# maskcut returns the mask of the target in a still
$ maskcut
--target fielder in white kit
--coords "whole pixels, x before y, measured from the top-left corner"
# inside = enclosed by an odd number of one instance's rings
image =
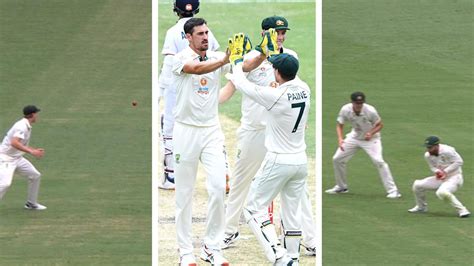
[[[190,46],[174,56],[172,69],[176,86],[177,98],[175,115],[174,136],[175,170],[176,226],[180,260],[180,265],[197,265],[193,254],[192,235],[192,207],[193,193],[199,160],[203,165],[207,174],[206,186],[209,195],[206,230],[201,249],[201,259],[209,262],[213,265],[228,265],[228,261],[221,255],[219,242],[224,234],[224,215],[225,179],[226,172],[224,148],[224,138],[218,118],[218,97],[221,75],[228,71],[229,53],[207,51],[209,31],[205,20],[200,18],[191,18],[184,25],[184,30]]]
[[[180,52],[184,49],[189,46],[183,27],[187,21],[199,12],[200,0],[176,0],[174,3],[173,11],[178,15],[179,19],[176,24],[167,31],[162,51],[163,57],[163,63],[159,80],[160,95],[163,95],[165,102],[164,111],[162,119],[163,140],[164,152],[164,169],[163,178],[158,186],[163,189],[174,189],[174,173],[173,150],[173,136],[174,116],[173,111],[176,104],[176,88],[173,82],[172,65],[173,56]],[[209,30],[208,43],[208,50],[215,51],[219,50],[219,45],[216,39]]]
[[[237,144],[237,156],[231,182],[232,189],[229,194],[226,209],[226,222],[225,237],[222,242],[222,248],[227,248],[234,244],[239,237],[239,221],[250,187],[252,180],[257,172],[266,154],[265,141],[265,129],[267,122],[267,110],[261,105],[245,94],[243,94],[241,108],[242,115],[241,120],[241,125],[237,132],[238,141]],[[276,86],[273,66],[267,59],[265,54],[257,50],[253,50],[244,56],[243,69],[247,73],[247,79],[251,82],[261,86]],[[315,255],[316,243],[315,227],[312,217],[312,208],[308,190],[306,187],[301,207],[303,222],[302,226],[303,232],[303,240],[307,255]],[[284,17],[278,16],[273,16],[263,19],[261,24],[262,34],[271,28],[275,29],[277,34],[276,39],[278,52],[290,54],[298,59],[296,52],[283,46],[286,36],[286,32],[289,28],[288,22]],[[234,86],[227,86],[221,91],[220,98],[221,103],[229,99],[235,91]]]
[[[44,154],[44,149],[40,148],[36,148],[29,146],[29,141],[31,136],[32,124],[37,122],[40,109],[33,105],[28,105],[23,108],[24,118],[16,122],[7,133],[0,145],[0,200],[2,199],[11,185],[14,174],[15,172],[28,178],[28,193],[27,200],[24,206],[25,209],[34,210],[45,210],[47,207],[38,203],[37,201],[40,184],[40,173],[23,155],[26,153],[30,154],[37,158],[42,158]]]
[[[279,85],[275,87],[267,86],[259,86],[247,80],[238,59],[233,58],[238,50],[234,47],[241,47],[243,36],[239,34],[234,37],[231,52],[231,61],[234,65],[233,69],[234,73],[228,76],[236,88],[262,106],[267,110],[267,121],[265,138],[266,156],[252,183],[247,205],[244,209],[244,214],[247,222],[260,243],[264,249],[267,259],[275,265],[297,265],[299,257],[299,248],[301,236],[301,218],[298,214],[298,208],[303,197],[307,174],[307,166],[306,145],[304,139],[305,131],[310,105],[310,88],[299,79],[295,79],[299,64],[296,58],[288,54],[280,54],[270,57],[269,61],[273,64],[275,79]],[[282,208],[281,218],[285,227],[283,248],[280,243],[274,227],[269,218],[267,207],[280,192]],[[272,41],[266,41],[267,45]],[[270,35],[266,35],[269,40]]]
[[[456,198],[454,194],[463,184],[463,179],[462,170],[463,160],[453,147],[444,144],[440,144],[440,139],[436,136],[429,136],[425,141],[424,145],[427,149],[424,155],[425,159],[434,175],[420,180],[416,180],[413,184],[413,190],[416,202],[416,206],[408,210],[410,213],[426,212],[428,211],[425,193],[428,190],[436,190],[436,195],[438,198],[447,202],[456,209],[460,218],[465,218],[470,216],[469,210]]]
[[[337,133],[339,146],[333,157],[333,161],[336,184],[333,188],[324,191],[329,194],[345,193],[349,192],[346,176],[347,163],[358,150],[362,149],[368,154],[379,173],[382,182],[387,194],[387,198],[395,199],[401,196],[395,183],[388,165],[384,160],[382,154],[382,147],[380,131],[383,127],[382,120],[374,107],[365,103],[365,95],[361,92],[355,92],[351,94],[351,102],[343,106],[340,111],[337,120],[337,125],[336,129]],[[351,123],[352,127],[351,132],[347,134],[345,140],[343,137],[343,128],[345,123]]]

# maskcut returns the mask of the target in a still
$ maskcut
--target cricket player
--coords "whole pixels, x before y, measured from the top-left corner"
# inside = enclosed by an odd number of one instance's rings
[[[234,244],[239,237],[239,221],[250,187],[252,181],[264,158],[266,153],[265,142],[265,130],[267,122],[267,110],[261,105],[245,94],[243,94],[241,108],[241,125],[237,131],[238,140],[237,143],[237,156],[231,182],[231,190],[228,197],[226,212],[226,222],[225,237],[222,242],[222,248],[227,248]],[[265,54],[257,50],[253,50],[244,56],[243,69],[247,74],[247,79],[251,82],[261,86],[276,86],[273,66],[267,59]],[[307,255],[315,255],[316,245],[315,227],[312,217],[312,208],[308,190],[305,188],[305,196],[302,200],[301,211],[304,218],[302,223],[304,243]],[[263,19],[261,25],[262,31],[262,35],[271,28],[275,29],[277,36],[276,41],[278,45],[278,52],[290,54],[298,59],[297,53],[283,46],[283,44],[286,39],[286,31],[290,30],[288,22],[286,18],[279,16],[272,16]],[[226,86],[221,90],[220,99],[221,103],[226,101],[235,93],[235,86]]]
[[[33,123],[37,123],[40,109],[33,105],[28,105],[23,108],[23,112],[24,118],[16,122],[13,126],[7,133],[0,146],[0,200],[2,199],[11,185],[14,173],[27,177],[28,181],[28,193],[27,200],[24,206],[25,209],[34,210],[45,210],[47,207],[38,203],[37,201],[40,184],[40,172],[26,159],[22,156],[26,153],[30,154],[39,159],[44,156],[44,149],[40,148],[36,148],[29,146],[29,142]]]
[[[184,25],[184,31],[189,42],[189,46],[174,56],[172,65],[177,95],[176,102],[174,134],[176,202],[176,222],[180,261],[180,265],[197,265],[193,254],[192,235],[192,207],[193,193],[199,160],[203,165],[208,175],[206,185],[209,197],[206,230],[201,249],[201,259],[215,265],[229,265],[228,261],[221,255],[219,242],[224,234],[224,214],[225,178],[226,172],[224,148],[224,138],[218,117],[218,99],[221,75],[229,71],[229,53],[208,51],[209,43],[209,31],[206,21],[201,18],[191,18]]]
[[[242,68],[242,59],[235,58],[242,49],[238,49],[243,42],[243,34],[236,34],[230,47],[231,57],[234,66],[232,75],[226,75],[237,89],[264,107],[267,113],[267,119],[265,139],[266,154],[264,160],[251,185],[247,206],[244,209],[244,215],[248,224],[264,249],[267,259],[275,265],[294,265],[298,263],[301,232],[301,219],[298,215],[298,208],[303,197],[307,174],[307,166],[306,145],[304,139],[305,131],[310,105],[310,88],[299,79],[295,79],[299,65],[298,60],[293,56],[285,53],[272,56],[269,60],[274,69],[275,80],[279,85],[275,87],[267,86],[260,86],[250,82],[246,77]],[[284,248],[280,243],[274,227],[269,219],[268,206],[280,192],[281,197],[282,211],[281,217],[284,228]],[[259,48],[269,57],[270,47],[276,47],[271,36],[276,34],[272,28],[265,36]]]
[[[347,163],[358,150],[362,149],[368,154],[378,171],[384,187],[387,193],[386,197],[391,199],[400,198],[401,196],[395,183],[388,165],[384,160],[382,156],[382,147],[380,131],[383,127],[382,120],[377,111],[373,106],[365,103],[365,95],[361,92],[355,92],[351,94],[351,102],[343,106],[340,111],[337,120],[337,125],[336,129],[339,147],[333,157],[336,185],[332,188],[325,191],[326,193],[331,194],[345,193],[349,192],[346,177],[346,167]],[[352,127],[351,132],[347,134],[345,140],[343,137],[343,129],[345,123],[351,123]]]
[[[430,169],[434,175],[420,180],[416,180],[413,184],[413,190],[416,202],[416,206],[408,210],[410,213],[428,212],[425,194],[425,190],[436,190],[436,197],[449,203],[457,210],[459,218],[465,218],[470,216],[469,210],[456,198],[454,194],[463,184],[463,179],[462,170],[463,160],[454,148],[445,144],[440,144],[440,139],[436,136],[430,136],[426,138],[424,145],[427,150],[424,155]]]
[[[179,19],[176,24],[167,31],[162,51],[164,58],[161,72],[159,80],[160,95],[164,95],[165,104],[164,109],[164,113],[162,117],[163,142],[164,152],[164,171],[163,178],[159,187],[163,189],[174,189],[174,173],[173,150],[173,136],[174,116],[173,111],[176,104],[176,89],[173,83],[173,75],[171,69],[172,57],[189,46],[183,27],[187,21],[199,12],[200,0],[175,0],[173,11],[178,15]],[[220,45],[210,30],[209,32],[208,45],[210,51],[217,51]]]

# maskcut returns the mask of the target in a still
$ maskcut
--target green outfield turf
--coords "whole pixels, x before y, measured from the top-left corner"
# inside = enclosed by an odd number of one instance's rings
[[[49,208],[41,212],[23,210],[26,194],[26,180],[15,176],[12,187],[0,203],[0,265],[149,265],[151,261],[151,24],[151,1],[99,0],[70,1],[48,0],[1,0],[0,6],[0,130],[2,137],[15,121],[21,117],[21,108],[27,104],[36,104],[42,109],[39,122],[33,125],[31,145],[45,148],[47,154],[40,160],[28,157],[43,174],[39,200]],[[138,107],[132,108],[131,101],[138,100]]]
[[[403,197],[396,200],[387,200],[376,170],[368,157],[361,151],[348,164],[348,179],[351,193],[340,195],[323,195],[323,265],[474,265],[473,218],[458,219],[455,210],[435,197],[434,192],[428,193],[429,214],[409,214],[406,210],[414,206],[414,198],[411,191],[412,181],[431,175],[423,156],[424,149],[421,145],[425,137],[432,134],[439,135],[443,142],[454,146],[464,159],[464,186],[456,194],[467,207],[474,211],[473,166],[473,93],[474,87],[473,44],[473,1],[423,1],[419,0],[375,1],[356,1],[324,1],[323,16],[323,190],[332,187],[334,182],[331,158],[337,146],[335,129],[337,113],[342,105],[349,101],[349,94],[359,89],[367,93],[367,102],[376,106],[385,124],[382,134],[385,159],[389,164]]]
[[[313,198],[314,196],[315,179],[314,175],[315,133],[315,109],[314,105],[315,87],[315,19],[314,15],[315,9],[314,3],[246,3],[232,4],[208,3],[202,0],[198,16],[206,19],[210,28],[218,40],[223,51],[227,45],[227,40],[233,33],[244,32],[250,36],[254,45],[260,43],[261,22],[263,18],[274,15],[282,15],[288,19],[291,30],[287,32],[287,37],[284,46],[296,51],[300,60],[300,70],[298,74],[311,87],[313,104],[309,120],[306,140],[308,148],[307,152],[311,159],[309,164],[310,170],[309,182]],[[165,265],[176,264],[179,260],[178,256],[174,220],[174,192],[168,192],[160,191],[159,226],[159,263]],[[237,247],[228,249],[223,252],[224,256],[234,265],[264,265],[268,264],[261,248],[246,224],[242,224],[241,229],[242,239],[237,243]],[[241,95],[237,91],[232,99],[219,107],[219,111],[224,132],[226,136],[226,143],[231,167],[235,156],[236,143],[235,130],[240,124],[240,114]],[[207,197],[204,172],[199,172],[193,200],[193,216],[195,220],[193,227],[193,243],[195,247],[194,255],[199,256],[200,243],[205,227],[205,218]],[[176,23],[177,17],[172,11],[172,6],[168,4],[159,4],[159,46],[163,44],[165,38],[166,30]],[[300,265],[314,265],[315,261],[313,257],[302,256]]]

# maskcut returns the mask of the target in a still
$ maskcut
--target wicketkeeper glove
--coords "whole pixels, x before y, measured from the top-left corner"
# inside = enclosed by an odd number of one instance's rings
[[[237,33],[239,34],[234,34],[233,38],[229,38],[229,44],[228,48],[230,53],[229,59],[232,64],[234,65],[240,62],[243,62],[243,58],[244,54],[251,50],[252,46],[250,40],[247,35],[245,35],[242,33]]]
[[[280,53],[277,42],[277,33],[274,28],[270,28],[269,30],[264,33],[261,43],[255,47],[255,49],[268,57],[275,55]]]

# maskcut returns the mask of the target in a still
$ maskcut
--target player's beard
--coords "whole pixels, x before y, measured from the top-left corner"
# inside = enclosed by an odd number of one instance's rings
[[[198,47],[199,51],[207,51],[209,46],[208,43],[208,42],[203,43],[205,42],[203,42],[199,48]]]

